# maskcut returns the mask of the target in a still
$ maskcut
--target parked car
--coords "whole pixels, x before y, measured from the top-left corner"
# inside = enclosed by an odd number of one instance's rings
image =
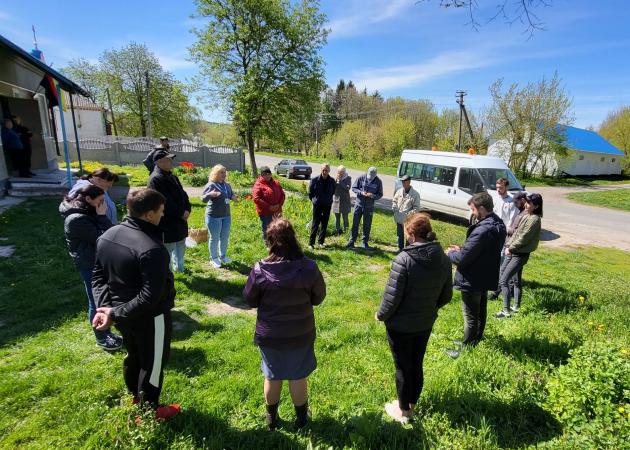
[[[425,150],[404,150],[401,156],[396,179],[395,191],[402,186],[400,179],[403,175],[410,175],[412,185],[420,194],[421,201],[420,205],[422,209],[432,210],[457,216],[468,220],[474,224],[474,218],[470,207],[467,203],[474,193],[486,191],[498,202],[499,198],[496,188],[496,181],[501,178],[506,178],[509,182],[509,191],[521,191],[525,189],[501,158],[465,153],[446,152]]]
[[[304,160],[300,159],[284,159],[274,167],[275,173],[278,175],[285,175],[288,179],[298,176],[303,176],[307,179],[310,179],[312,172],[312,168]]]

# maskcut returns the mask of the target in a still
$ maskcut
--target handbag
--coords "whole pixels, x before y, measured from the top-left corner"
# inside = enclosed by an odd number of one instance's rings
[[[208,241],[208,229],[206,228],[201,228],[197,229],[191,228],[189,231],[189,237],[193,239],[197,244]]]

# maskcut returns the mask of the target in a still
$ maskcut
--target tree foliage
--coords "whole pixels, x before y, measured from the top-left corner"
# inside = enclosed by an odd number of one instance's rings
[[[149,51],[146,45],[133,42],[119,50],[112,49],[104,51],[96,65],[84,59],[72,60],[64,70],[66,74],[84,86],[97,103],[109,108],[105,90],[109,89],[118,131],[123,136],[147,136],[148,124],[146,98],[146,75],[148,71],[150,84],[150,101],[153,136],[166,135],[173,137],[183,137],[190,132],[193,125],[200,120],[200,112],[189,103],[189,93],[187,87],[175,78],[173,74],[163,69],[154,53]]]
[[[196,0],[196,17],[207,21],[204,27],[192,29],[198,40],[190,49],[191,57],[200,66],[200,74],[195,80],[201,93],[201,99],[211,107],[221,107],[228,111],[240,132],[245,135],[249,149],[252,172],[257,173],[254,151],[255,139],[263,137],[285,143],[290,141],[290,129],[297,123],[312,121],[319,103],[319,95],[324,85],[323,61],[318,53],[325,44],[328,31],[322,27],[327,20],[325,15],[319,12],[319,2],[306,0],[293,4],[283,0]]]
[[[504,92],[503,79],[500,79],[489,88],[494,102],[486,113],[490,129],[494,131],[493,139],[499,140],[503,145],[496,147],[503,159],[509,162],[510,169],[527,177],[535,168],[546,175],[556,162],[570,157],[563,125],[572,125],[575,120],[572,108],[573,98],[566,90],[556,72],[551,80],[544,77],[537,83],[529,83],[521,89],[517,83],[511,85]]]
[[[614,110],[609,112],[599,128],[598,133],[627,155],[630,155],[630,106],[622,106]],[[622,158],[622,166],[625,173],[630,172],[630,162],[628,156]]]

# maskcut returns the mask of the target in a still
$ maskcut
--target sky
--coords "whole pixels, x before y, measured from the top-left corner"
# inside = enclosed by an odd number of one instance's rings
[[[328,16],[327,28],[331,29],[327,44],[322,51],[327,81],[333,87],[342,78],[371,93],[377,89],[384,97],[393,96],[431,100],[437,108],[456,107],[455,94],[457,90],[466,90],[465,106],[474,112],[492,103],[488,87],[502,77],[505,85],[535,83],[543,77],[551,78],[556,71],[574,100],[575,127],[599,126],[610,110],[630,104],[630,36],[627,32],[630,3],[626,0],[547,0],[551,7],[539,7],[534,11],[547,29],[530,34],[522,23],[507,24],[501,18],[488,23],[487,18],[495,16],[497,0],[479,0],[475,18],[481,25],[476,31],[471,27],[469,11],[464,8],[439,8],[439,0],[321,0],[321,11]],[[20,2],[6,2],[0,11],[0,34],[27,50],[33,49],[32,24],[36,28],[39,47],[44,53],[47,63],[58,69],[74,58],[85,58],[95,63],[105,49],[119,49],[131,41],[145,43],[158,57],[164,68],[183,81],[197,74],[197,66],[188,60],[188,47],[196,41],[190,29],[203,23],[198,19],[190,19],[196,8],[193,1],[131,1],[111,0],[106,3],[68,0],[63,3],[47,0],[30,0],[27,13]],[[222,111],[204,110],[204,119],[223,122],[226,118]],[[508,12],[513,2],[508,0]]]

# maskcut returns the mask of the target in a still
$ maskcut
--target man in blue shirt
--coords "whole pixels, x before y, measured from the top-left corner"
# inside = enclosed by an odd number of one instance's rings
[[[345,248],[353,248],[358,236],[359,223],[363,217],[363,227],[362,248],[369,249],[368,243],[370,234],[375,202],[383,197],[383,187],[382,182],[377,176],[377,169],[374,167],[370,167],[365,175],[359,176],[354,182],[352,186],[352,191],[357,195],[353,212],[353,221],[350,240]]]
[[[13,122],[9,119],[4,119],[2,122],[1,138],[4,149],[6,149],[11,156],[13,167],[19,171],[19,176],[27,178],[31,177],[30,172],[25,166],[23,151],[23,146],[20,137],[20,135],[13,130]]]

